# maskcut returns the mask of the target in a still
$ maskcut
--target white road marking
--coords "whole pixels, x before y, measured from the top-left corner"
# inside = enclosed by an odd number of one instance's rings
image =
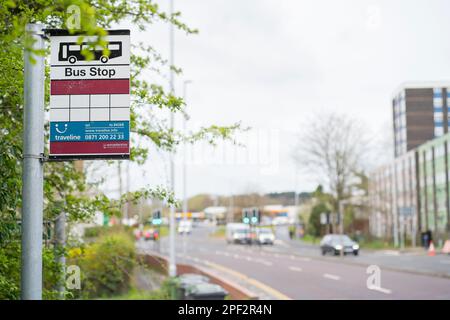
[[[367,289],[371,290],[376,291],[387,294],[391,294],[393,292],[389,289],[378,287],[371,287]]]
[[[291,266],[288,268],[292,271],[298,272],[302,272],[302,268],[293,266]]]
[[[255,262],[263,264],[267,266],[272,266],[273,264],[272,262],[261,259],[257,259],[256,261],[255,259]]]
[[[311,258],[301,257],[295,257],[296,260],[298,260],[306,262],[310,262],[311,260]]]
[[[328,279],[337,281],[341,279],[339,276],[331,274],[326,273],[322,275],[324,276],[323,277]]]
[[[399,251],[391,250],[385,250],[381,252],[384,253],[382,254],[396,256],[400,255],[400,252]]]

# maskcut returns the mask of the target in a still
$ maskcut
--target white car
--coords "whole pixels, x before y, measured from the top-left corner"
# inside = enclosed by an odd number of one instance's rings
[[[275,236],[271,229],[269,228],[261,228],[256,230],[256,240],[258,244],[268,244],[273,245],[275,240]]]
[[[188,220],[181,220],[178,225],[178,226],[177,230],[179,234],[190,234],[192,230],[192,221]]]
[[[227,243],[250,243],[251,240],[250,235],[250,228],[248,224],[240,223],[228,223],[226,226],[226,239]]]

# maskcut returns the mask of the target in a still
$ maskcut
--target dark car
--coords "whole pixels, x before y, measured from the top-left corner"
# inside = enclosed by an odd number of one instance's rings
[[[346,235],[332,234],[327,235],[321,240],[320,247],[323,256],[324,254],[331,253],[336,255],[345,254],[349,254],[358,255],[359,251],[359,244],[352,240]]]

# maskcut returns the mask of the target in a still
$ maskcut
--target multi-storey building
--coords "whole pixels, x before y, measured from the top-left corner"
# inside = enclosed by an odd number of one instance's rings
[[[450,83],[408,83],[400,87],[394,95],[392,100],[393,110],[393,122],[395,149],[395,156],[398,157],[426,142],[449,132],[450,119],[449,115],[450,95]]]
[[[444,136],[431,141],[421,146],[417,150],[419,162],[420,211],[420,225],[422,229],[435,231],[434,233],[443,235],[450,231],[450,204],[449,173],[450,165],[449,161],[450,133]]]
[[[450,132],[440,137],[427,142],[397,158],[390,164],[380,168],[370,175],[369,195],[371,207],[370,229],[372,234],[387,240],[393,240],[397,245],[407,237],[413,244],[422,232],[431,231],[434,239],[439,243],[450,238],[450,184],[449,180],[450,172]]]
[[[395,244],[399,244],[407,238],[415,245],[416,236],[418,229],[418,221],[415,208],[416,208],[418,199],[417,194],[416,167],[416,156],[414,151],[410,151],[402,156],[397,158],[391,164],[381,167],[370,175],[369,184],[369,198],[371,210],[370,223],[370,229],[372,234],[380,238],[387,240],[393,240]]]

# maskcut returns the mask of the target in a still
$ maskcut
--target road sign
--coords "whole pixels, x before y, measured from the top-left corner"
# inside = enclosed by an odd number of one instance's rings
[[[50,129],[50,149],[49,158],[54,159],[129,159],[130,149],[130,30],[110,30],[105,38],[109,55],[104,54],[104,47],[91,45],[99,39],[91,36],[70,35],[66,30],[48,30],[51,42],[51,54]],[[88,51],[92,54],[93,60],[86,60],[83,51]]]

